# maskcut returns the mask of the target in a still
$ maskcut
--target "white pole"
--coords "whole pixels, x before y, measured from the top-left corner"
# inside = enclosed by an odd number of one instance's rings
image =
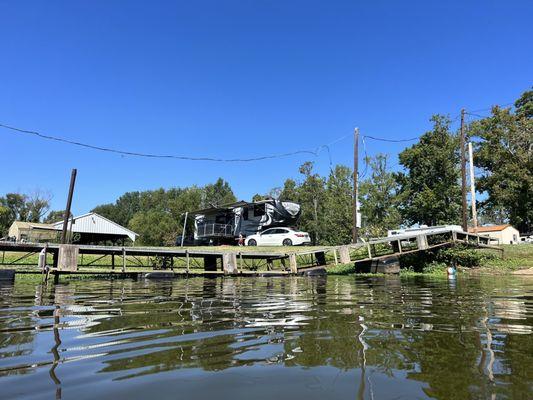
[[[181,246],[179,247],[183,247],[184,243],[185,232],[187,223],[188,213],[187,211],[185,214],[185,215],[183,228],[181,240]]]
[[[473,226],[474,232],[477,232],[478,223],[477,222],[476,197],[475,199],[475,183],[473,157],[472,143],[470,142],[468,143],[469,161],[470,179],[471,201],[471,205],[473,222]]]

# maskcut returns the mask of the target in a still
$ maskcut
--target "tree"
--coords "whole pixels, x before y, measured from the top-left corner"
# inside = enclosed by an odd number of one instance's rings
[[[280,192],[279,196],[279,200],[284,201],[292,201],[297,202],[299,198],[299,196],[297,184],[294,180],[289,178],[284,183],[284,185]]]
[[[26,220],[30,222],[40,222],[43,217],[47,214],[50,208],[51,195],[47,192],[36,190],[25,197],[26,204],[27,214]]]
[[[178,234],[178,221],[174,219],[171,215],[160,210],[148,210],[146,211],[139,211],[133,216],[128,226],[132,230],[140,234],[139,243],[143,245],[154,246],[168,245],[167,246],[175,245]]]
[[[63,221],[65,212],[65,210],[61,210],[55,211],[56,210],[49,212],[49,213],[46,217],[43,222],[51,224],[57,222]],[[71,212],[69,218],[73,216]]]
[[[399,156],[400,162],[407,171],[398,174],[397,179],[400,185],[401,212],[407,223],[433,225],[455,223],[460,222],[461,198],[461,191],[459,183],[459,164],[458,137],[450,133],[450,121],[448,117],[436,115],[431,119],[434,124],[433,129],[425,133],[416,144],[402,151]]]
[[[325,180],[319,175],[313,172],[313,162],[306,162],[300,166],[299,171],[305,178],[298,190],[298,199],[301,206],[302,210],[299,226],[310,233],[314,244],[320,243],[321,233],[323,226],[325,187]]]
[[[362,231],[368,236],[374,237],[386,235],[388,229],[398,228],[402,221],[399,209],[398,198],[399,185],[394,174],[388,170],[387,162],[389,157],[383,154],[379,154],[372,158],[366,160],[371,169],[371,176],[360,184],[360,201],[361,212],[364,223]]]
[[[0,233],[2,236],[6,234],[9,228],[14,221],[40,222],[42,218],[49,210],[50,195],[45,192],[42,192],[37,190],[29,195],[16,193],[7,193],[4,197],[0,197]]]
[[[351,168],[341,165],[337,165],[329,174],[326,184],[325,193],[324,214],[322,228],[322,237],[321,242],[330,245],[335,245],[349,243],[352,238],[353,212],[353,176]]]
[[[195,186],[184,188],[159,189],[139,192],[128,192],[118,198],[116,202],[102,205],[95,207],[93,211],[115,222],[128,227],[140,235],[139,243],[147,245],[175,245],[177,237],[181,236],[183,228],[185,213],[218,204],[224,204],[237,201],[229,184],[220,178],[213,184],[209,184],[202,188]],[[186,236],[192,236],[194,226],[189,219],[187,226]]]
[[[533,91],[528,91],[515,103],[516,113],[512,112],[510,108],[503,109],[496,106],[492,110],[492,116],[472,123],[469,131],[470,135],[476,137],[474,161],[477,168],[481,171],[481,176],[476,180],[477,189],[481,192],[486,192],[489,196],[480,203],[486,214],[502,213],[508,216],[508,221],[522,232],[529,232],[533,230]]]
[[[214,184],[210,184],[206,185],[204,189],[205,193],[203,204],[204,207],[217,206],[230,203],[236,202],[237,200],[228,182],[224,181],[222,178],[218,178],[218,180]]]

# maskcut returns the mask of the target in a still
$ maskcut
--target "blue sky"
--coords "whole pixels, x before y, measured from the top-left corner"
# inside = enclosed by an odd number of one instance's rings
[[[132,151],[223,158],[245,158],[313,148],[350,134],[357,125],[363,134],[392,138],[416,137],[430,127],[429,117],[436,112],[456,116],[461,107],[474,110],[511,102],[533,84],[533,3],[529,1],[219,1],[168,1],[0,1],[0,123],[103,146]],[[99,204],[111,202],[126,191],[208,184],[220,176],[229,181],[238,198],[246,199],[282,184],[286,177],[298,178],[298,168],[310,155],[242,164],[147,159],[109,154],[44,140],[0,129],[1,164],[0,195],[14,191],[48,190],[53,194],[52,208],[64,209],[71,167],[79,168],[73,208],[77,215]],[[352,142],[349,136],[331,147],[332,163],[352,164]],[[367,153],[388,152],[394,158],[404,145],[367,142]],[[320,173],[327,174],[330,162],[326,151],[312,159]]]

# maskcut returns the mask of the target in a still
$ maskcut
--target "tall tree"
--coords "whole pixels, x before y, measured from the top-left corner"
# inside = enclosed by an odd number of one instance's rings
[[[388,229],[398,228],[402,221],[399,209],[399,200],[398,195],[399,187],[395,175],[388,168],[388,156],[384,154],[378,154],[373,158],[369,158],[365,161],[369,164],[371,171],[370,177],[362,182],[360,188],[360,193],[361,211],[363,222],[363,232],[368,236],[374,237],[386,235]]]
[[[313,172],[314,163],[310,162],[306,162],[299,167],[299,172],[303,175],[304,179],[298,190],[299,198],[299,202],[302,208],[301,218],[299,226],[310,233],[314,244],[320,243],[322,229],[324,220],[323,216],[325,193],[325,179],[318,174]]]
[[[219,179],[213,184],[209,184],[205,186],[205,197],[203,202],[205,207],[214,206],[219,206],[221,205],[235,202],[237,200],[233,192],[229,183],[221,178],[217,178]]]
[[[351,169],[342,165],[338,165],[332,170],[331,170],[326,183],[323,213],[322,236],[321,243],[332,245],[350,243],[352,234],[353,196],[353,175]]]
[[[472,123],[470,129],[470,135],[476,137],[474,160],[482,175],[477,179],[477,189],[482,192],[486,192],[488,196],[481,204],[488,214],[497,210],[502,211],[508,215],[508,221],[522,232],[533,232],[533,90],[524,93],[516,103],[516,114],[509,108],[493,107],[491,116]]]
[[[401,188],[401,212],[407,223],[433,225],[453,223],[458,223],[460,219],[461,199],[461,190],[459,184],[459,165],[458,138],[450,132],[450,121],[448,117],[437,115],[432,117],[433,129],[422,135],[418,143],[402,151],[399,156],[400,162],[407,171],[396,175]]]
[[[36,190],[25,197],[27,211],[27,215],[26,220],[30,222],[40,222],[43,217],[47,214],[50,208],[51,194],[40,190]]]
[[[279,196],[279,200],[284,201],[291,201],[298,202],[299,200],[298,186],[296,182],[292,179],[288,178],[284,183],[284,185],[280,192]]]

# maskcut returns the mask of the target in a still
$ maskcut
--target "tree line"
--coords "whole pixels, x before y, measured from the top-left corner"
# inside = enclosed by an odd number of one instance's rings
[[[359,180],[360,208],[362,219],[361,234],[367,237],[383,236],[390,229],[417,224],[435,225],[444,224],[459,224],[461,219],[461,196],[459,132],[452,129],[450,117],[443,115],[436,115],[431,118],[432,128],[420,136],[418,141],[399,153],[400,171],[391,169],[389,154],[380,154],[365,158],[365,167]],[[533,90],[528,90],[516,101],[513,107],[504,108],[494,105],[489,116],[483,116],[465,126],[468,139],[473,142],[476,173],[476,190],[482,194],[477,204],[480,223],[510,223],[523,232],[533,232]],[[125,193],[113,203],[100,205],[92,210],[140,234],[140,245],[173,245],[182,232],[184,212],[237,201],[229,183],[220,178],[215,183],[200,187],[196,186]],[[337,244],[350,242],[353,219],[353,170],[343,165],[335,165],[325,177],[315,172],[313,162],[307,161],[300,165],[298,179],[289,178],[281,186],[263,194],[256,194],[252,200],[268,198],[295,201],[303,208],[298,228],[309,232],[316,244]],[[44,221],[61,219],[62,211],[53,211],[44,217],[50,206],[47,198],[9,193],[0,199],[0,229],[4,235],[13,220]],[[192,223],[188,224],[186,235],[192,235]]]

